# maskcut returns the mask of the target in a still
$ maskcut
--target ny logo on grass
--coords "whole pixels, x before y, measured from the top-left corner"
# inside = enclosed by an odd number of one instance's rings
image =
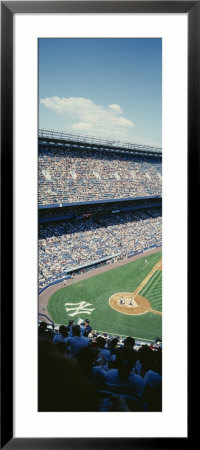
[[[93,305],[84,301],[82,301],[80,302],[75,304],[73,303],[65,303],[65,306],[72,306],[70,307],[66,307],[66,311],[74,311],[73,313],[67,314],[72,317],[76,315],[84,313],[91,314],[91,312],[96,308],[88,308],[88,307]]]

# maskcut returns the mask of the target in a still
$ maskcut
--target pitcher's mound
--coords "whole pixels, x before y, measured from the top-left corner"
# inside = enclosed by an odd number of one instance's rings
[[[144,314],[150,311],[152,312],[152,309],[151,304],[146,298],[141,296],[139,294],[134,297],[132,296],[134,295],[129,292],[124,292],[120,293],[117,293],[111,296],[109,300],[109,303],[112,308],[124,314],[135,315]]]

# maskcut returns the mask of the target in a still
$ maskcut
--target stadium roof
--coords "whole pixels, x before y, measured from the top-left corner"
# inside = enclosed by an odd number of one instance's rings
[[[99,137],[93,137],[85,135],[75,134],[65,132],[61,130],[57,130],[43,128],[39,130],[38,136],[40,140],[43,139],[59,141],[66,142],[70,142],[82,144],[85,146],[86,144],[93,145],[101,146],[105,148],[110,148],[118,150],[119,149],[128,151],[128,150],[132,151],[136,151],[141,153],[145,153],[158,155],[162,156],[162,148],[145,145],[123,141],[117,140],[111,140]]]

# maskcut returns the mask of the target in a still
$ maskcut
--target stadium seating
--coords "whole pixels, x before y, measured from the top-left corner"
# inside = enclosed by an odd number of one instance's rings
[[[57,148],[39,149],[39,205],[58,204],[73,202],[78,202],[126,198],[157,195],[161,195],[161,186],[162,182],[161,169],[161,158],[142,156],[136,156],[128,154],[120,154],[101,152],[93,152],[85,150],[65,150]]]
[[[92,262],[96,262],[113,255],[117,255],[122,258],[151,247],[161,245],[162,238],[161,227],[161,210],[152,208],[149,213],[142,211],[122,214],[109,215],[96,220],[92,218],[74,223],[68,221],[55,224],[40,224],[39,229],[39,287],[40,289],[46,285],[61,278],[70,271],[74,269]]]

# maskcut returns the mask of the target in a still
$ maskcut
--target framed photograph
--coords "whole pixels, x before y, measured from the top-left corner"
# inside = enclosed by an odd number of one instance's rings
[[[2,285],[1,308],[2,341],[1,354],[1,448],[108,448],[182,448],[191,446],[192,433],[189,421],[188,388],[188,333],[190,284],[194,284],[196,270],[189,265],[192,248],[196,248],[197,225],[190,202],[198,191],[199,169],[198,159],[199,145],[200,68],[199,47],[200,1],[133,1],[9,2],[1,2],[1,154],[2,256],[1,273]]]

